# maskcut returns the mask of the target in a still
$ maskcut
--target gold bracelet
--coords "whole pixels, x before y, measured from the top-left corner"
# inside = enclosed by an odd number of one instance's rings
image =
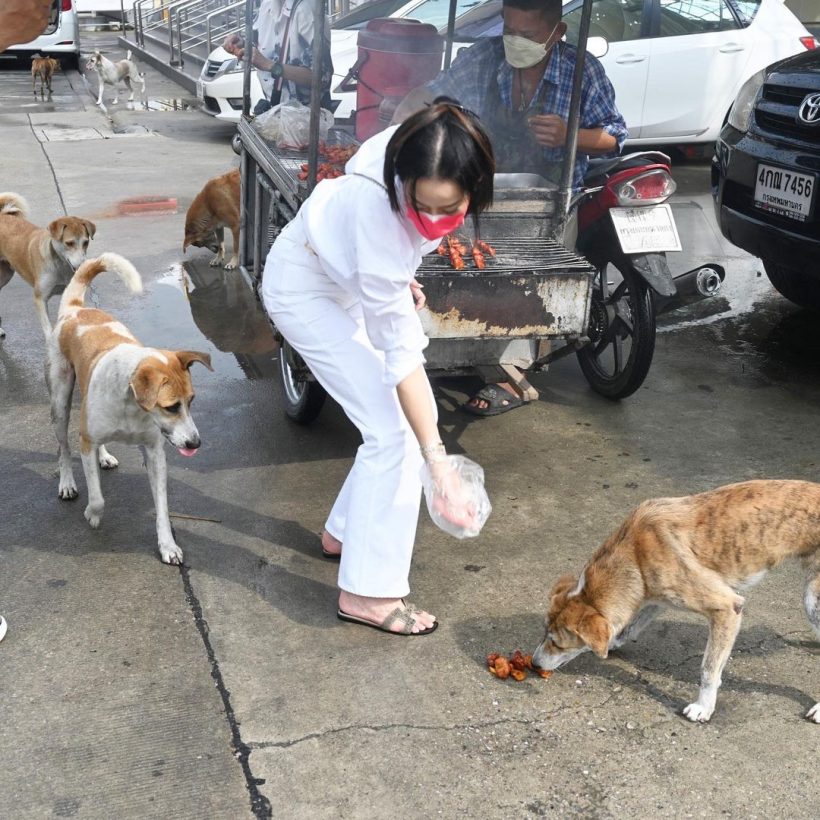
[[[423,458],[426,462],[430,463],[444,460],[447,454],[443,443],[440,440],[432,444],[422,445],[420,447],[420,451]]]

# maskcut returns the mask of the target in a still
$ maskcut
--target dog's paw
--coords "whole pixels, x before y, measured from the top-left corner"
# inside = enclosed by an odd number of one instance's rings
[[[84,514],[87,521],[92,528],[96,529],[100,526],[103,510],[102,508],[96,508],[89,504],[85,509]]]
[[[713,713],[713,710],[706,707],[697,702],[695,702],[685,707],[683,711],[684,716],[693,722],[704,723],[708,722]]]
[[[209,267],[220,267],[222,263],[222,255],[217,255],[211,259],[209,263]]]
[[[62,500],[75,500],[78,496],[78,491],[73,479],[71,481],[61,482],[58,491],[58,497]]]
[[[806,715],[807,719],[816,723],[820,724],[820,701],[810,709]]]
[[[224,270],[232,270],[236,269],[237,265],[237,261],[236,257],[232,257],[230,261],[224,265]]]
[[[171,542],[168,544],[159,544],[159,550],[161,559],[164,563],[172,565],[182,565],[183,553],[180,547],[175,542]]]
[[[108,470],[117,468],[119,465],[118,459],[106,451],[101,449],[99,456],[99,464],[102,469]]]

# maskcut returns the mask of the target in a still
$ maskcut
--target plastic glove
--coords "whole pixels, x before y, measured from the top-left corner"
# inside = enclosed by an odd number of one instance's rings
[[[439,460],[425,463],[421,469],[421,478],[428,510],[432,520],[442,530],[460,539],[478,536],[488,517],[492,508],[484,486],[484,471],[478,464],[463,456],[449,455]]]

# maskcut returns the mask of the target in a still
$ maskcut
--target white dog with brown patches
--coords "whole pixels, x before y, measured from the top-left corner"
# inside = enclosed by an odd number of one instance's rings
[[[99,527],[104,507],[99,468],[114,468],[119,462],[105,450],[105,442],[116,441],[138,445],[143,450],[156,510],[156,525],[160,556],[164,563],[180,564],[184,554],[174,540],[167,503],[167,468],[164,449],[165,438],[185,456],[193,456],[202,444],[189,410],[194,394],[189,369],[196,360],[212,370],[208,354],[190,351],[175,351],[145,347],[124,326],[107,313],[83,306],[88,283],[104,270],[117,274],[133,294],[143,290],[139,273],[124,257],[108,252],[81,265],[64,292],[48,351],[47,378],[51,399],[51,412],[59,447],[59,498],[69,500],[78,496],[73,474],[68,438],[68,423],[75,379],[79,379],[82,398],[80,414],[81,456],[89,497],[84,516],[93,528]]]
[[[803,605],[814,634],[820,639],[820,484],[802,481],[758,480],[728,485],[690,497],[650,499],[639,506],[588,562],[580,577],[564,576],[554,584],[545,621],[545,638],[532,655],[535,666],[552,671],[589,649],[604,659],[611,650],[634,638],[665,607],[677,607],[698,613],[709,619],[709,635],[703,659],[700,690],[697,700],[684,708],[684,715],[693,722],[707,722],[714,712],[718,689],[741,623],[744,600],[740,593],[759,583],[768,570],[788,558],[801,558],[807,570]],[[820,725],[820,701],[807,712],[806,718]]]
[[[114,62],[103,55],[98,49],[93,54],[86,64],[86,68],[97,72],[99,80],[99,85],[97,105],[103,105],[103,91],[106,84],[113,86],[115,95],[112,104],[118,104],[118,83],[124,82],[129,92],[129,102],[134,100],[134,91],[131,84],[132,80],[141,83],[143,98],[146,92],[145,74],[141,72],[132,58],[132,51],[128,51],[125,59]]]

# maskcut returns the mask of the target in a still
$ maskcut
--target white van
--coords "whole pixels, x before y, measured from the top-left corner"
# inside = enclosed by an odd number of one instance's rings
[[[5,54],[13,53],[22,55],[39,53],[44,56],[51,56],[60,59],[62,66],[80,69],[80,48],[79,23],[75,0],[52,0],[49,21],[45,31],[38,37],[28,43],[12,46]]]

